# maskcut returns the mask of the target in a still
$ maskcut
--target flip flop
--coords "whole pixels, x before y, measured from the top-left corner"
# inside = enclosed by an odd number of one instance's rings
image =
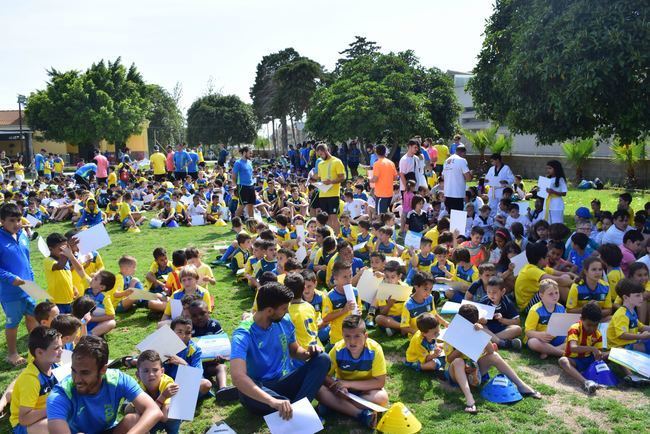
[[[464,412],[465,412],[472,415],[476,415],[478,412],[475,402],[471,405],[466,405],[465,409],[464,407]]]
[[[521,392],[519,393],[523,396],[521,397],[530,397],[536,399],[542,399],[542,397],[543,397],[541,393],[535,390],[530,391],[532,392],[527,392],[523,393]]]
[[[26,359],[21,356],[20,356],[13,362],[7,358],[5,360],[6,362],[14,367],[16,367],[24,365],[27,363]]]

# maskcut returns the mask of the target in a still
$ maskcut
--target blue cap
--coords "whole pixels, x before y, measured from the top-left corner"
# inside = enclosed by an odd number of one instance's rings
[[[503,374],[498,374],[489,381],[483,388],[480,395],[485,399],[491,402],[502,404],[514,403],[523,399],[521,394],[515,384],[507,377]]]
[[[595,361],[584,371],[583,376],[588,380],[590,380],[604,386],[616,386],[619,381],[618,379],[605,362],[601,360],[602,361]]]
[[[580,207],[576,210],[575,215],[578,217],[585,219],[591,219],[591,214],[588,208],[584,207]]]

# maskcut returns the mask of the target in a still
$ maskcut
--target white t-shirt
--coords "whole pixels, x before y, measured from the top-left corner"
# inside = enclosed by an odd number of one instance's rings
[[[628,226],[625,231],[620,231],[615,225],[611,225],[605,233],[602,238],[602,244],[610,243],[619,246],[623,244],[623,240],[624,234],[628,231],[632,229],[632,227]]]
[[[201,215],[206,213],[206,209],[201,205],[196,206],[192,203],[193,204],[189,205],[187,209],[190,216],[195,215]]]
[[[445,197],[454,198],[464,198],[466,190],[466,181],[464,175],[469,172],[467,160],[453,153],[445,162],[443,171],[444,181],[444,193]]]
[[[553,195],[550,200],[548,210],[553,211],[563,211],[565,207],[563,197]],[[567,185],[564,179],[559,179],[559,184],[560,185],[556,186],[554,177],[551,182],[550,188],[555,191],[562,193],[567,193],[568,191]],[[546,201],[545,199],[544,204],[546,208]]]
[[[361,215],[364,211],[368,203],[362,199],[355,198],[350,202],[345,202],[344,208],[344,212],[348,213],[352,219],[355,219]]]
[[[399,173],[406,175],[406,174],[411,173],[415,173],[415,180],[417,186],[417,173],[418,157],[414,155],[415,156],[410,156],[406,154],[402,156],[399,162]],[[406,190],[406,186],[400,176],[400,190],[402,191]]]
[[[650,254],[647,254],[637,260],[636,262],[639,262],[645,264],[650,270]]]

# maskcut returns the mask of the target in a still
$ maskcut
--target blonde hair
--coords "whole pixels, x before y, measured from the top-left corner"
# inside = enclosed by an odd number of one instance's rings
[[[539,293],[541,294],[545,293],[548,289],[558,289],[559,291],[559,287],[556,281],[547,278],[540,281],[540,286]]]
[[[199,275],[195,266],[191,265],[187,265],[180,269],[179,278],[182,279],[185,277],[193,277],[193,278],[198,280],[199,279]]]

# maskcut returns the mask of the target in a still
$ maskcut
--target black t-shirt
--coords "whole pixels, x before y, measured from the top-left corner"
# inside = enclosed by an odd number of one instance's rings
[[[210,319],[205,327],[199,328],[193,326],[192,337],[199,337],[209,335],[217,334],[223,332],[222,328],[219,322],[214,319]]]
[[[419,214],[414,211],[416,210],[411,210],[407,215],[406,222],[408,225],[408,229],[412,231],[420,233],[424,231],[425,227],[427,226],[428,220],[426,213],[422,212]]]

